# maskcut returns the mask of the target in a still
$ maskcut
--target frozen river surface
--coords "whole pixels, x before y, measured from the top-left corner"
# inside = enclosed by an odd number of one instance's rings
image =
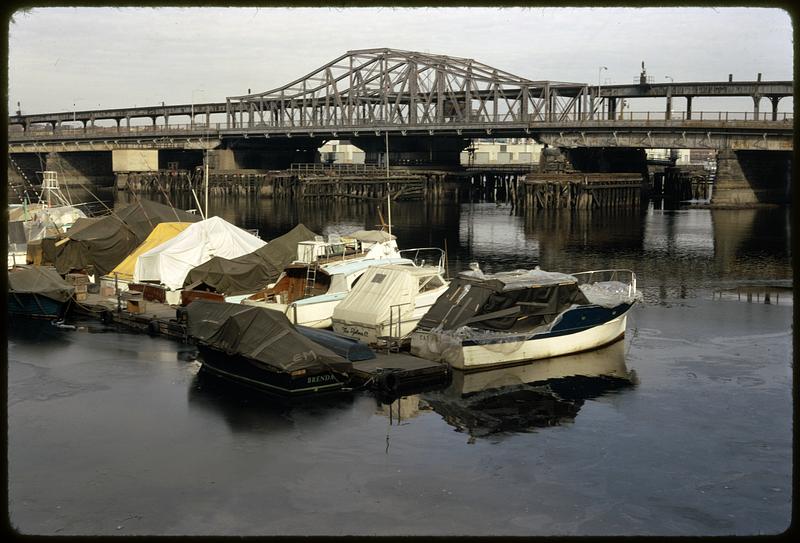
[[[786,211],[660,211],[588,217],[517,217],[496,205],[465,205],[427,211],[418,221],[412,208],[393,210],[400,247],[448,244],[453,272],[476,260],[491,271],[536,265],[561,272],[624,266],[636,270],[644,298],[630,313],[625,341],[595,353],[535,363],[525,369],[456,378],[446,390],[422,392],[385,405],[366,391],[344,399],[283,406],[200,375],[193,348],[167,339],[121,333],[90,321],[73,330],[18,320],[8,325],[8,503],[11,526],[23,534],[68,535],[640,535],[687,536],[777,534],[790,527],[792,503],[792,299],[787,291],[769,302],[718,290],[791,282],[790,244]],[[316,230],[371,226],[373,220],[346,210],[335,216],[219,206],[269,239],[301,221]],[[496,409],[489,414],[509,422],[500,432],[477,425],[485,414],[450,410],[448,400],[526,380],[526,375],[553,392],[525,397],[515,413]],[[545,414],[527,425],[524,414]]]

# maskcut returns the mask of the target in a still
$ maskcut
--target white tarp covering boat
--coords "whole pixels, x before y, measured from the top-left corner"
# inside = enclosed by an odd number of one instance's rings
[[[213,217],[193,224],[172,239],[140,255],[136,263],[134,274],[134,282],[147,281],[158,282],[174,290],[182,288],[187,274],[190,270],[216,256],[231,259],[250,253],[266,245],[264,241],[219,217]]]
[[[439,267],[433,266],[415,267],[390,264],[369,268],[353,289],[333,311],[333,327],[336,332],[370,343],[377,343],[380,337],[402,338],[413,330],[420,318],[424,315],[440,294],[447,290],[447,282],[442,278]]]

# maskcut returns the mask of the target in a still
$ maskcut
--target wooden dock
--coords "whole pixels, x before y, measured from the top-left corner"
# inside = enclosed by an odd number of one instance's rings
[[[449,366],[444,363],[430,361],[405,353],[385,353],[377,352],[375,359],[354,362],[352,371],[356,384],[387,395],[396,395],[417,392],[436,386],[445,386],[451,378],[451,371]]]
[[[376,352],[376,358],[369,360],[353,362],[353,387],[362,387],[389,396],[420,391],[448,383],[452,372],[447,364],[422,359],[403,352]],[[72,311],[76,314],[100,320],[106,324],[119,326],[134,332],[165,336],[184,342],[191,342],[183,309],[163,303],[148,300],[129,306],[127,300],[106,297],[95,293],[88,293],[85,300],[73,303]],[[137,309],[130,312],[129,307]]]
[[[89,293],[86,299],[78,302],[73,301],[72,311],[77,315],[96,318],[107,324],[116,324],[135,332],[147,333],[151,335],[162,335],[186,342],[188,338],[186,323],[179,320],[177,308],[166,304],[153,301],[146,301],[138,306],[136,311],[128,311],[128,300],[107,297],[94,293]]]

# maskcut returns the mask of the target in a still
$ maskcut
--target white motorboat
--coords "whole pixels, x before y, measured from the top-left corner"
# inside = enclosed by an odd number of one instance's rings
[[[334,309],[369,267],[389,263],[410,266],[414,266],[414,259],[402,257],[403,251],[398,250],[395,236],[381,231],[358,231],[345,236],[332,235],[326,240],[319,236],[315,240],[300,242],[297,246],[297,260],[288,266],[273,285],[259,292],[243,298],[240,303],[265,307],[285,313],[294,324],[318,328],[327,328],[331,326],[331,319]]]
[[[637,299],[636,275],[631,270],[602,270],[568,274],[544,271],[539,268],[483,275],[475,264],[473,271],[462,272],[420,322],[418,328],[411,336],[411,353],[430,360],[446,362],[455,368],[463,370],[483,369],[590,350],[612,343],[625,335],[627,313]]]
[[[442,277],[442,267],[428,265],[411,267],[388,264],[370,268],[353,289],[334,310],[332,319],[334,332],[351,337],[368,344],[376,345],[401,341],[409,335],[439,296],[447,290],[448,282]]]

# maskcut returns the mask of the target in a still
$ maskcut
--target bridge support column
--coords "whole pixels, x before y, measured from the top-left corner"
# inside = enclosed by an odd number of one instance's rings
[[[460,156],[462,151],[468,147],[469,140],[461,137],[413,136],[400,136],[390,135],[388,143],[389,153],[389,166],[417,167],[428,166],[456,167],[460,165]],[[365,151],[365,164],[385,164],[385,156],[386,148],[385,135],[378,136],[351,138],[351,143]]]
[[[692,106],[692,96],[686,96],[686,120],[691,120]]]
[[[85,186],[91,189],[101,186],[110,186],[113,182],[112,151],[94,151],[92,152],[80,152],[48,153],[46,157],[46,169],[57,172],[58,179],[60,186]]]
[[[764,204],[788,204],[791,178],[791,151],[736,151],[725,149],[718,151],[716,178],[711,203],[716,206],[734,206]]]
[[[753,113],[754,111],[754,119],[758,121],[759,115],[759,108],[761,99],[761,95],[755,95],[754,97],[753,95],[754,108]]]
[[[324,143],[318,138],[302,137],[293,137],[285,139],[276,138],[249,144],[243,142],[229,148],[215,149],[209,152],[211,157],[210,168],[216,170],[257,169],[287,169],[294,163],[320,163],[319,147]]]
[[[590,173],[641,173],[646,176],[647,170],[646,154],[643,148],[611,147],[579,147],[577,148],[562,149],[562,153],[566,155],[574,170]]]
[[[778,104],[781,97],[777,96],[771,96],[770,99],[772,106],[772,121],[777,121],[778,113]]]

